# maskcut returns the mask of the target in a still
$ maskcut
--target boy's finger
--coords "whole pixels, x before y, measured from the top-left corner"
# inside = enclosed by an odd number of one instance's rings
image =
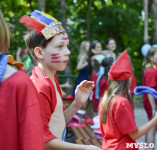
[[[90,88],[93,84],[94,86],[94,82],[92,81],[88,81],[86,84],[86,88]]]
[[[83,80],[79,85],[80,86],[85,86],[88,81],[87,80]]]
[[[89,90],[94,90],[92,89],[96,86],[94,85],[93,85],[89,87]]]

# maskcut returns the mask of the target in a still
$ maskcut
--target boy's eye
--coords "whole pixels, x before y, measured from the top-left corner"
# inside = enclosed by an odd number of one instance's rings
[[[59,44],[58,48],[62,48],[64,46],[60,45]]]

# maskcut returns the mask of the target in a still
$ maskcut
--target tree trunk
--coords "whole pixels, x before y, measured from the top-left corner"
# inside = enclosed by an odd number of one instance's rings
[[[45,0],[38,0],[38,10],[41,11],[45,11]]]
[[[149,43],[148,32],[148,0],[144,0],[144,10],[145,16],[144,20],[145,18],[144,23],[144,43]]]
[[[87,20],[86,24],[87,28],[87,40],[89,40],[90,34],[90,17],[89,17],[91,5],[93,0],[88,0],[87,14]]]
[[[66,19],[67,21],[66,14],[66,0],[62,0],[60,1],[60,5],[61,19],[63,28],[66,30]],[[71,67],[71,66],[70,59],[64,72],[65,76],[66,75],[72,74]],[[66,78],[66,82],[68,82],[73,85],[73,82],[71,78]],[[70,89],[66,89],[66,93],[68,94],[72,94],[72,90]]]
[[[157,0],[154,0],[154,10],[153,8],[154,12],[154,31],[153,40],[153,44],[157,44],[157,8],[156,10],[157,6]]]

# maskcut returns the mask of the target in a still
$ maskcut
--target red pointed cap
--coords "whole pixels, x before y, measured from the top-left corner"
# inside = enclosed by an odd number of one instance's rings
[[[132,73],[132,69],[130,61],[126,51],[125,49],[124,52],[120,55],[116,61],[112,66],[108,74],[108,77],[112,80],[125,80],[131,77]]]

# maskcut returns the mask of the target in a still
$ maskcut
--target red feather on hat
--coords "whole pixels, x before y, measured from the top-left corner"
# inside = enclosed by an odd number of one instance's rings
[[[34,19],[26,15],[25,15],[20,19],[20,23],[23,23],[28,27],[34,30],[39,34],[41,34],[41,32],[46,26],[40,23]]]

